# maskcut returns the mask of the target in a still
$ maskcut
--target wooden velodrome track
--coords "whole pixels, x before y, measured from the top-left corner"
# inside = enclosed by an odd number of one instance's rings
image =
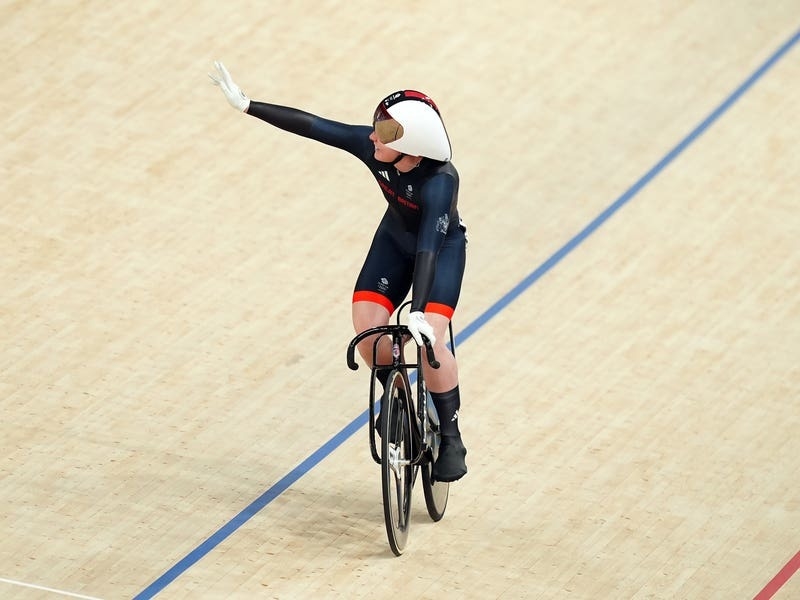
[[[800,598],[800,440],[800,152],[800,6],[797,0],[662,2],[364,2],[4,2],[0,7],[3,54],[0,268],[0,598],[442,598],[699,599]],[[367,122],[378,98],[400,87],[420,87],[436,98],[445,115],[462,178],[461,211],[470,228],[469,268],[456,321],[469,475],[453,486],[445,520],[430,522],[418,487],[408,549],[400,559],[391,556],[383,531],[379,471],[368,454],[364,421],[367,374],[345,369],[351,286],[384,205],[373,181],[351,157],[235,113],[205,75],[220,58],[250,97],[299,107],[348,122]]]

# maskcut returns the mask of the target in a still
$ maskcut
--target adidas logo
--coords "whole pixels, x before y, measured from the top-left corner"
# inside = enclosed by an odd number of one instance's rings
[[[383,177],[388,181],[390,181],[388,171],[383,170],[385,171],[379,171],[379,174]]]

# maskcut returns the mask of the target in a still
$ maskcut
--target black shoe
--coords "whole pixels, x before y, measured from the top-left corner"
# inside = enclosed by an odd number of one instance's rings
[[[447,435],[442,435],[438,456],[433,467],[433,477],[436,481],[447,482],[457,481],[467,473],[467,468],[465,462],[466,449],[463,444],[460,435],[453,436]]]
[[[397,439],[393,439],[397,434],[399,428],[399,424],[398,422],[401,417],[399,412],[395,411],[394,416],[395,421],[393,425],[390,429],[391,434],[390,439],[390,443],[396,443]],[[375,429],[378,436],[380,437],[382,428],[382,418],[384,411],[382,407],[375,420]],[[400,389],[400,394],[404,397],[404,392]],[[385,405],[385,397],[382,400],[383,405]]]
[[[382,436],[381,435],[382,427],[382,421],[383,411],[380,411],[375,419],[375,431],[378,437]],[[390,428],[390,432],[396,431],[396,427]],[[395,440],[389,440],[393,442]]]

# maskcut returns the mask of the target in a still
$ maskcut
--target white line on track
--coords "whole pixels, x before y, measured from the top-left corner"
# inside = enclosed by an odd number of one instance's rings
[[[94,597],[65,591],[43,586],[37,585],[0,577],[0,582],[22,587],[30,588],[50,592],[64,596],[74,598],[85,600],[102,600],[102,599]]]

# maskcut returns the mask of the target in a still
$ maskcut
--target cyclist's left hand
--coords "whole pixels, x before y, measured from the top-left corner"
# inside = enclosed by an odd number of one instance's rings
[[[427,337],[432,345],[435,344],[435,338],[433,328],[426,320],[423,312],[419,311],[413,311],[409,315],[408,329],[418,346],[423,346],[423,341],[422,336]]]

